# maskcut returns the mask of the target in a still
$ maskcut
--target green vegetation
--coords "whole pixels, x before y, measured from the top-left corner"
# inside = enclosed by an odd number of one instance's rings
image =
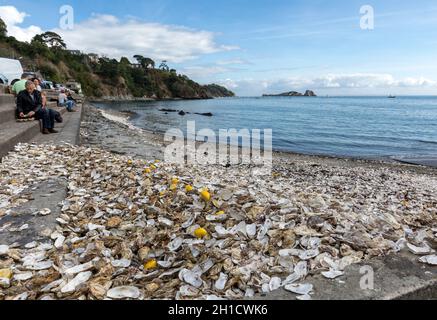
[[[179,98],[188,99],[201,99],[226,96],[234,96],[234,94],[223,87],[216,85],[203,86],[193,81],[184,75],[178,74],[176,70],[168,68],[167,61],[163,61],[157,70],[155,62],[151,59],[138,54],[133,57],[139,64],[132,64],[126,56],[119,60],[87,54],[67,50],[66,44],[60,36],[53,32],[47,32],[35,36],[30,43],[17,41],[14,37],[8,37],[5,23],[0,18],[0,54],[12,57],[22,57],[23,68],[27,70],[39,71],[44,78],[57,82],[65,82],[69,79],[74,79],[82,84],[83,91],[87,96],[102,97],[106,96],[121,97],[132,96],[138,98],[145,97],[163,99]]]

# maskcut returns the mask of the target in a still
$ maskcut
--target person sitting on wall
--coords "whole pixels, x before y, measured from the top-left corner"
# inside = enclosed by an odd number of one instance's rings
[[[68,99],[67,94],[66,96],[65,91],[63,88],[60,93],[58,98],[58,102],[60,107],[66,107],[68,112],[74,112],[73,108],[75,105],[74,101]]]
[[[40,84],[41,84],[40,80],[38,78],[34,78],[33,81],[35,85],[37,91],[42,92],[42,88]]]
[[[67,90],[66,96],[67,94],[67,100],[69,101],[73,101],[76,105],[77,103],[77,102],[75,98],[73,97],[72,92],[71,90]]]
[[[18,121],[37,119],[38,120],[42,120],[43,126],[42,134],[58,133],[54,130],[55,120],[55,114],[53,110],[45,108],[42,104],[42,100],[40,92],[36,90],[35,85],[32,81],[28,80],[25,85],[25,90],[20,92],[17,97],[17,103],[16,116]]]
[[[23,73],[21,77],[21,80],[15,82],[12,87],[12,90],[11,90],[15,97],[22,91],[26,90],[25,86],[30,77],[28,74]]]

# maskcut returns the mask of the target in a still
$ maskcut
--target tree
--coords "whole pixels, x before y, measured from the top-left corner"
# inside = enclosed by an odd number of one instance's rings
[[[49,31],[39,35],[37,35],[31,40],[33,41],[43,43],[47,45],[49,47],[57,49],[66,49],[66,45],[64,41],[60,35],[56,33],[52,32]]]
[[[150,68],[149,67],[153,69],[155,68],[155,61],[150,58],[145,58],[145,61],[144,62],[146,66],[146,69]]]
[[[138,62],[144,69],[149,69],[149,67],[153,69],[155,68],[155,63],[152,59],[145,57],[144,57],[141,55],[135,55],[134,57]]]
[[[130,65],[130,61],[127,59],[129,58],[123,57],[120,59],[120,64],[123,65]]]
[[[4,21],[0,18],[0,37],[6,37],[7,35],[7,27]]]
[[[134,55],[134,57],[137,61],[138,63],[142,65],[144,58],[143,56],[139,55]]]

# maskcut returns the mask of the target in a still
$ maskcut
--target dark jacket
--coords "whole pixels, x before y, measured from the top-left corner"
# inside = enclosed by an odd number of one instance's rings
[[[17,97],[17,116],[21,113],[27,114],[32,111],[35,112],[40,108],[42,108],[42,100],[40,92],[36,90],[34,90],[33,94],[32,92],[33,100],[31,96],[27,91],[28,90],[23,90],[25,91],[20,92]]]

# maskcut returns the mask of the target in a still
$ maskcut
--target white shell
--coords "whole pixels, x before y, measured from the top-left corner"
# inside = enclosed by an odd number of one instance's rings
[[[22,231],[29,229],[29,225],[27,224],[22,225],[19,229],[17,230]]]
[[[284,289],[293,293],[301,295],[308,295],[313,289],[313,285],[311,284],[289,284],[284,287]]]
[[[344,272],[336,270],[331,269],[331,270],[326,272],[322,272],[322,275],[326,278],[330,279],[334,279],[343,275],[344,275]]]
[[[26,269],[31,270],[37,270],[35,271],[41,270],[45,270],[50,268],[53,266],[53,262],[51,261],[43,261],[39,262],[36,262],[32,264],[26,265]],[[23,265],[24,267],[24,264]]]
[[[249,238],[253,238],[255,237],[257,232],[257,228],[256,224],[250,224],[246,226],[246,229],[247,235]]]
[[[279,289],[282,285],[282,282],[280,278],[278,277],[272,277],[269,283],[269,290],[272,291]]]
[[[186,269],[182,269],[180,272],[180,276],[181,280],[182,280],[194,287],[199,288],[202,286],[203,282],[201,278],[201,274],[198,272],[194,272],[190,270]]]
[[[173,239],[168,245],[169,250],[173,252],[177,251],[182,245],[183,243],[183,239],[179,237]]]
[[[407,243],[407,246],[409,250],[413,253],[417,255],[424,255],[428,254],[432,252],[432,250],[429,246],[425,244],[426,245],[422,247],[418,247],[409,243]]]
[[[215,283],[215,288],[218,290],[224,290],[225,287],[228,280],[228,276],[226,274],[222,273],[221,272],[219,278]]]
[[[91,223],[90,222],[87,226],[88,230],[91,231],[97,230],[100,229],[105,229],[105,227],[104,226]]]
[[[92,261],[90,262],[72,267],[65,270],[65,274],[70,275],[72,275],[77,274],[82,272],[87,271],[93,268],[93,263]]]
[[[308,273],[308,265],[306,261],[301,261],[297,263],[294,270],[295,273],[302,278],[306,277]]]
[[[199,290],[191,286],[187,285],[182,285],[180,288],[178,293],[183,296],[186,297],[191,297],[199,295]]]
[[[303,295],[301,295],[296,297],[297,299],[303,301],[307,301],[312,300],[311,296],[307,294]]]
[[[41,216],[46,216],[51,214],[51,210],[47,208],[40,210],[39,213]]]
[[[6,278],[0,278],[0,288],[2,288],[6,289],[10,287],[10,279]]]
[[[313,258],[319,255],[319,250],[317,249],[313,249],[315,250],[308,250],[304,251],[299,254],[299,258],[302,260],[308,260]]]
[[[112,299],[127,299],[125,298],[137,299],[139,298],[141,294],[140,290],[136,287],[132,286],[122,286],[110,289],[107,293],[107,297],[111,298]]]
[[[54,244],[55,248],[59,249],[63,247],[64,242],[66,238],[64,236],[60,235],[61,236],[58,236]]]
[[[175,223],[172,223],[174,222],[168,219],[163,217],[159,217],[158,220],[158,222],[168,227],[174,226],[172,225]]]
[[[13,278],[18,281],[25,281],[33,277],[33,273],[31,272],[24,272],[26,273],[22,273],[14,274]]]
[[[429,255],[427,256],[421,257],[419,260],[420,262],[435,266],[437,265],[437,255]]]
[[[30,249],[34,248],[38,246],[38,243],[35,241],[28,243],[24,246],[26,249]]]
[[[0,256],[5,255],[7,255],[9,251],[9,246],[5,245],[0,245]]]
[[[111,263],[112,266],[120,268],[126,268],[130,266],[131,262],[131,260],[125,259],[122,259],[118,260],[113,260]]]
[[[73,292],[81,285],[85,283],[91,278],[92,274],[92,272],[88,271],[86,272],[80,273],[63,287],[61,289],[61,293],[69,293]]]

